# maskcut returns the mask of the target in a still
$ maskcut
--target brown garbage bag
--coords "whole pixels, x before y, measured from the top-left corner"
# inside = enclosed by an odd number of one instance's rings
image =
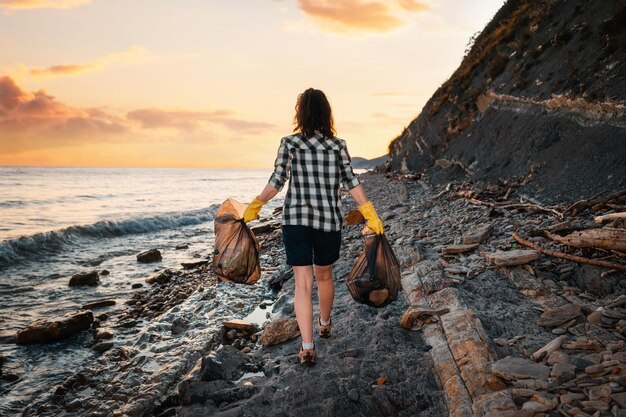
[[[215,242],[212,261],[212,269],[221,280],[234,283],[253,284],[260,278],[259,245],[253,233],[243,220],[243,213],[247,205],[230,198],[219,207],[214,222],[215,236]]]
[[[347,280],[347,285],[351,295],[357,302],[379,308],[385,306],[396,299],[401,285],[401,275],[399,263],[387,239],[384,235],[370,235],[365,237],[365,246],[363,251],[356,260]]]

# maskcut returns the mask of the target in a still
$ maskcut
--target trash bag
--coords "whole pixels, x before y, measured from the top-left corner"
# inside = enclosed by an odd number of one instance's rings
[[[366,235],[364,249],[357,259],[348,277],[347,284],[349,291],[355,301],[379,308],[387,305],[396,299],[401,285],[401,275],[399,263],[386,237],[382,235]]]
[[[243,220],[243,213],[247,205],[230,198],[219,207],[214,222],[215,236],[215,242],[212,261],[212,269],[221,280],[234,283],[253,284],[257,282],[261,274],[259,258],[259,245],[254,234]]]

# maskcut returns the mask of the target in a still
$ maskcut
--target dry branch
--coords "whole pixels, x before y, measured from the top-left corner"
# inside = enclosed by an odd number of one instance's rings
[[[467,201],[473,204],[487,206],[496,209],[522,209],[526,210],[531,209],[551,213],[561,220],[564,214],[554,209],[541,206],[541,205],[529,203],[518,203],[506,204],[502,205],[486,202],[469,197]]]
[[[568,260],[579,263],[584,263],[611,269],[626,271],[626,265],[618,264],[610,262],[585,258],[543,248],[529,241],[524,239],[516,233],[513,233],[512,237],[520,244],[529,247],[547,255]]]
[[[602,195],[607,193],[607,191],[598,194],[589,199],[579,201],[573,204],[566,209],[563,213],[564,214],[571,212],[572,215],[575,215],[591,207],[601,206],[606,204],[615,199],[619,199],[624,196],[626,196],[626,190],[624,190],[615,193],[603,198],[598,198]]]
[[[551,233],[546,231],[545,235],[556,242],[570,246],[581,248],[600,248],[609,250],[626,251],[626,229],[611,228],[607,227],[600,229],[590,229],[573,232],[565,236]]]
[[[600,216],[596,216],[594,219],[595,223],[600,224],[606,221],[609,221],[617,219],[626,219],[626,212],[620,212],[618,213],[613,213],[605,215]]]

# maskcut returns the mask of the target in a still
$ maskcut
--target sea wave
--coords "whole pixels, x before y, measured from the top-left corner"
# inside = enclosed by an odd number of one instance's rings
[[[35,234],[5,241],[0,244],[0,269],[18,262],[27,261],[60,252],[71,246],[83,243],[89,239],[96,239],[118,237],[128,235],[140,234],[198,224],[212,220],[220,204],[215,204],[207,208],[181,212],[168,213],[145,217],[139,217],[116,221],[101,221],[87,225],[75,225],[63,229]]]

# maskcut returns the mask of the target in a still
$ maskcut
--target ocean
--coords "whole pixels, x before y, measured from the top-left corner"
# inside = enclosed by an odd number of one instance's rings
[[[93,342],[88,334],[46,345],[19,346],[13,343],[15,333],[33,321],[75,311],[88,302],[103,299],[117,299],[119,308],[133,294],[132,284],[143,283],[146,277],[163,268],[179,268],[181,261],[206,257],[213,248],[213,217],[220,203],[230,196],[246,203],[260,192],[269,178],[271,170],[233,169],[84,168],[59,167],[0,167],[0,355],[6,359],[2,371],[20,376],[15,383],[0,382],[0,415],[10,415],[17,412],[38,394],[48,390],[99,355],[89,348]],[[68,287],[69,277],[74,273],[105,269],[110,272],[97,287]],[[159,264],[140,264],[134,256],[141,251],[157,247],[167,254]],[[269,215],[274,207],[282,206],[284,190],[264,208],[262,213]],[[189,243],[189,249],[173,250],[181,243]]]

